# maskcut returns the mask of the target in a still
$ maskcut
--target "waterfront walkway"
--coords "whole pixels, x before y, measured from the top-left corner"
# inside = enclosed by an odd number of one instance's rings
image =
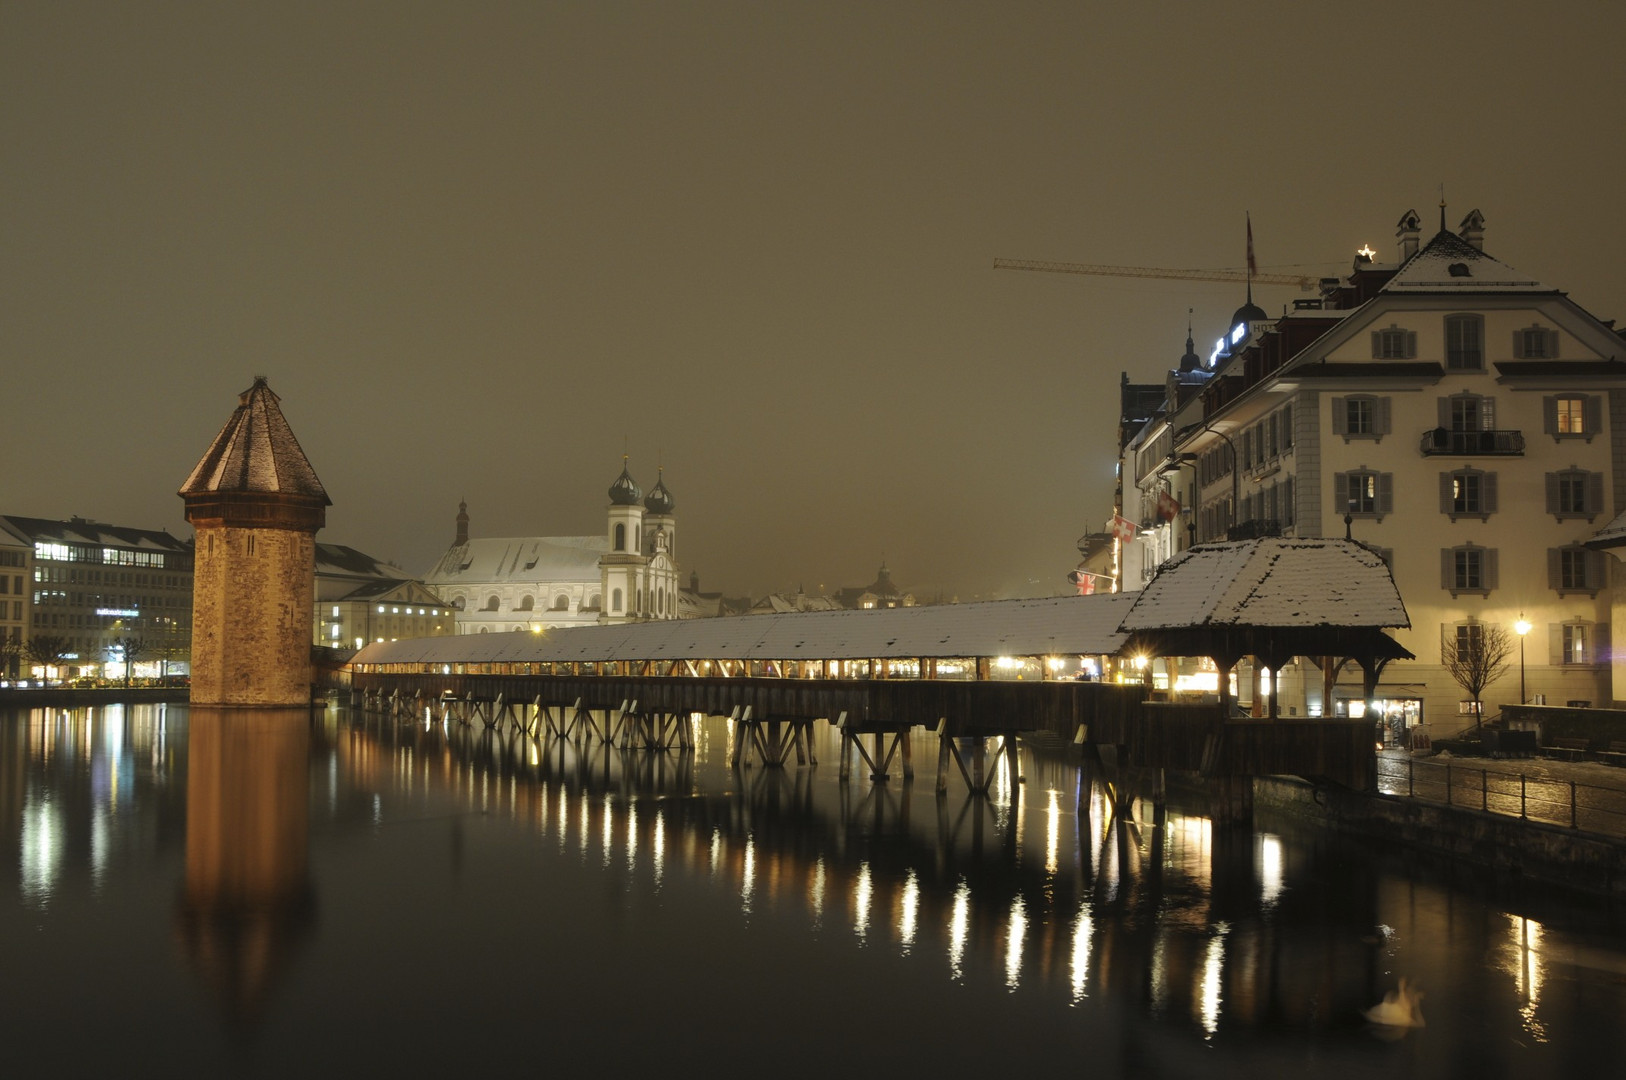
[[[1418,754],[1402,749],[1386,749],[1378,752],[1378,788],[1381,793],[1487,812],[1614,837],[1626,837],[1626,768],[1591,762],[1567,762],[1538,757],[1523,759],[1499,759],[1483,757],[1456,757],[1449,754]]]

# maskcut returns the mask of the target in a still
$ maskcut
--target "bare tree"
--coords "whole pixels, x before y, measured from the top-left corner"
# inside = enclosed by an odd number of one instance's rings
[[[124,665],[124,685],[128,689],[131,683],[133,665],[136,660],[148,655],[153,650],[143,638],[135,636],[124,636],[113,640],[112,645],[119,649]]]
[[[60,669],[72,649],[72,641],[65,636],[50,634],[36,634],[30,638],[25,647],[27,657],[33,663],[38,664],[48,669],[54,667]]]
[[[0,632],[0,678],[12,679],[16,678],[16,668],[26,651],[19,632],[14,629],[10,633]]]
[[[1472,699],[1475,718],[1475,731],[1479,730],[1482,718],[1481,696],[1486,687],[1507,672],[1515,646],[1514,636],[1499,624],[1471,623],[1444,638],[1442,642],[1442,665]]]

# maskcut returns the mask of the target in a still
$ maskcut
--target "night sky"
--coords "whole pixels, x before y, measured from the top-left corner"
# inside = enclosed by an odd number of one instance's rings
[[[191,535],[175,492],[257,373],[266,375],[334,502],[322,540],[350,545],[422,574],[452,539],[458,498],[467,497],[474,536],[597,534],[624,448],[646,490],[661,460],[677,503],[679,564],[730,595],[868,583],[884,556],[899,584],[928,599],[1065,593],[1077,537],[1110,515],[1118,376],[1157,381],[1182,353],[1190,307],[1201,349],[1243,300],[1239,286],[993,272],[995,256],[1170,267],[1240,267],[1250,210],[1260,269],[1336,274],[1364,243],[1392,258],[1395,220],[1414,207],[1433,228],[1443,182],[1450,226],[1475,206],[1485,213],[1487,252],[1569,293],[1599,318],[1626,317],[1626,202],[1622,198],[1625,4],[1527,4],[579,3],[83,4],[11,0],[0,6],[0,513],[103,520]],[[1274,286],[1255,296],[1272,313],[1301,293]]]

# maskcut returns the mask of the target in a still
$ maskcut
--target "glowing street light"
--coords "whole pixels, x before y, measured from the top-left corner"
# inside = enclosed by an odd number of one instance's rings
[[[1521,695],[1520,702],[1521,706],[1527,702],[1525,690],[1525,637],[1532,628],[1532,624],[1527,620],[1522,612],[1513,626],[1519,638],[1520,650],[1520,685]]]

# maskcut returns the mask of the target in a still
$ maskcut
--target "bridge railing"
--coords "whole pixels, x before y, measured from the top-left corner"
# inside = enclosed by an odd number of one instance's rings
[[[1382,793],[1550,824],[1607,836],[1626,837],[1626,789],[1539,775],[1470,766],[1453,761],[1445,762],[1411,759],[1400,761],[1385,758],[1379,763],[1378,788]]]

